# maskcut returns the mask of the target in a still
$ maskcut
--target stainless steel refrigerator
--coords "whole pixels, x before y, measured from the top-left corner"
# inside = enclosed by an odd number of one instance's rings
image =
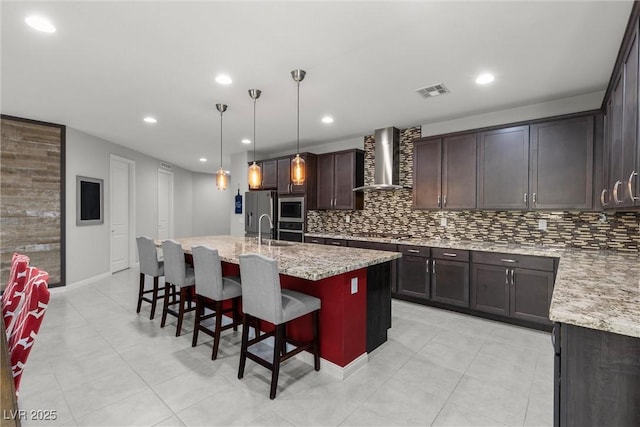
[[[257,237],[259,229],[259,218],[264,214],[268,214],[272,221],[274,228],[270,230],[269,222],[265,217],[262,222],[262,238],[268,238],[275,239],[277,235],[277,230],[276,230],[278,218],[277,211],[277,193],[274,191],[263,191],[255,191],[245,192],[245,237]]]

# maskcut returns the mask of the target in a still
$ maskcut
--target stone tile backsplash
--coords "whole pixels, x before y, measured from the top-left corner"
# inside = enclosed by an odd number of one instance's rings
[[[404,189],[392,191],[366,191],[364,209],[360,211],[308,211],[308,232],[346,233],[379,232],[398,234],[409,234],[415,237],[498,242],[592,249],[608,249],[627,252],[640,252],[640,212],[626,212],[606,213],[604,219],[599,212],[566,211],[560,212],[536,211],[425,211],[412,209],[412,189]],[[412,140],[420,136],[420,127],[401,130],[400,183],[406,186],[412,186]],[[365,185],[373,181],[374,152],[374,136],[366,136],[365,141]],[[544,232],[538,229],[539,220],[547,220],[547,228]],[[445,217],[447,226],[440,225]]]

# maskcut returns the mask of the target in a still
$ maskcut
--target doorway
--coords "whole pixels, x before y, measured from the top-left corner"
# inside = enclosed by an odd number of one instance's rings
[[[135,162],[115,155],[110,155],[110,162],[110,256],[111,274],[126,269],[135,264],[134,232],[135,230],[134,213]]]

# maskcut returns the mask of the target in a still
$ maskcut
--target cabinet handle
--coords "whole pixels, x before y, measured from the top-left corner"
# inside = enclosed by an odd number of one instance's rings
[[[341,246],[342,246],[341,243],[337,242],[331,242],[332,245]]]
[[[532,202],[534,207],[535,207],[537,203],[537,199],[535,191],[532,195]]]
[[[413,249],[408,249],[407,251],[411,253],[418,253],[421,251]]]
[[[554,323],[551,334],[551,341],[555,352],[557,353],[556,344],[556,339],[555,339],[557,323]]]
[[[444,251],[443,256],[452,257],[456,257],[457,255],[458,254],[445,252]]]
[[[501,259],[502,262],[513,263],[517,263],[517,261],[513,259]]]
[[[640,196],[634,196],[632,185],[633,183],[633,177],[638,175],[638,174],[635,170],[630,174],[627,185],[628,187],[629,196],[632,202],[639,200],[640,200]]]
[[[447,205],[447,195],[444,195],[443,198],[443,207],[446,207]]]
[[[526,191],[524,194],[523,192],[523,201],[525,205],[527,204],[527,200],[528,200]]]
[[[620,204],[622,202],[618,197],[618,189],[620,184],[622,184],[623,183],[619,180],[617,180],[613,188],[613,192],[612,190],[614,200],[616,204]]]
[[[441,206],[441,197],[440,193],[437,197],[437,207],[440,208]]]
[[[608,191],[607,189],[603,189],[600,196],[600,199],[602,207],[604,207],[608,206],[608,202],[605,202],[605,194],[609,192]]]
[[[426,264],[426,273],[429,274],[430,274],[429,262],[428,258],[425,262]]]
[[[436,261],[434,260],[432,260],[432,272],[434,276],[436,273]]]
[[[509,269],[507,269],[509,268],[505,269],[505,284],[508,285],[509,285]]]
[[[511,285],[515,285],[514,272],[515,271],[512,267],[511,272]]]

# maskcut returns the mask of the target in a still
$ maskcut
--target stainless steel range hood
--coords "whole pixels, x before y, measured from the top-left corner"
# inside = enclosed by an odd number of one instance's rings
[[[372,184],[354,188],[353,191],[373,190],[395,190],[404,188],[399,183],[399,158],[400,132],[397,128],[391,127],[375,130],[375,155],[374,178],[374,183]]]

